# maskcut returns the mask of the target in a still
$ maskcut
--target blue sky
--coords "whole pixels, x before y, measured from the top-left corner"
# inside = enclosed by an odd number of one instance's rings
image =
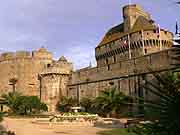
[[[128,4],[128,0],[2,0],[0,6],[0,49],[4,51],[29,50],[29,51],[34,50],[44,45],[50,51],[54,53],[54,57],[57,59],[62,55],[66,56],[70,61],[74,63],[75,68],[79,68],[84,67],[88,65],[90,61],[95,65],[94,53],[94,49],[98,44],[101,40],[107,30],[112,27],[122,22],[122,7],[127,4]],[[175,21],[179,20],[180,23],[180,5],[175,4],[176,0],[130,0],[134,3],[139,3],[145,10],[152,14],[152,18],[162,27],[174,32],[175,30]]]

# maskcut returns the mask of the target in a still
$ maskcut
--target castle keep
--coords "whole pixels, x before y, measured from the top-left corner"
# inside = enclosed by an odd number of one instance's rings
[[[48,106],[50,112],[55,112],[55,108],[56,104],[62,96],[76,97],[79,101],[83,97],[97,97],[101,91],[105,89],[114,87],[128,95],[144,96],[149,97],[148,93],[143,91],[143,90],[140,86],[147,78],[151,79],[150,71],[147,69],[150,68],[154,71],[160,72],[172,69],[172,60],[170,56],[173,43],[173,34],[167,30],[159,28],[151,18],[150,14],[143,11],[139,5],[128,5],[123,8],[123,23],[120,24],[110,29],[105,35],[101,42],[95,49],[95,55],[97,63],[97,67],[88,67],[75,71],[73,71],[72,63],[69,63],[63,55],[58,61],[53,60],[51,53],[44,48],[40,48],[39,50],[30,52],[2,53],[0,59],[0,74],[1,78],[0,83],[0,89],[2,94],[13,90],[9,79],[15,78],[17,81],[15,89],[27,95],[38,95]]]

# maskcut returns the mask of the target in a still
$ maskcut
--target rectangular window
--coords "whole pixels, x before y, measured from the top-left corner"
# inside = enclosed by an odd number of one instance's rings
[[[108,64],[108,59],[106,59],[106,64]]]

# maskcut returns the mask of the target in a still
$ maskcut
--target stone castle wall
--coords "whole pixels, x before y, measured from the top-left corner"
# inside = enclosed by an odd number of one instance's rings
[[[52,54],[41,48],[40,50],[31,52],[21,51],[19,51],[15,53],[5,53],[1,54],[0,59],[0,75],[1,77],[0,82],[0,86],[1,94],[6,93],[12,91],[12,86],[10,82],[9,81],[10,79],[15,78],[17,79],[16,90],[26,95],[39,95],[39,85],[38,74],[43,71],[43,69],[47,67],[47,64],[52,63]]]
[[[163,71],[171,69],[172,67],[171,65],[173,62],[171,58],[171,50],[173,49],[168,49],[166,50],[165,50],[154,53],[139,57],[131,59],[132,60],[126,60],[113,64],[110,65],[110,67],[105,66],[103,67],[90,68],[85,70],[80,70],[72,74],[71,84],[68,85],[68,96],[76,97],[80,98],[88,96],[89,97],[94,97],[98,95],[102,90],[113,87],[117,87],[118,89],[123,91],[124,93],[129,94],[133,90],[135,94],[135,90],[138,89],[138,79],[140,84],[144,76],[150,72],[148,68],[152,69],[154,71]],[[150,76],[152,75],[147,75]]]
[[[9,92],[13,90],[9,79],[17,78],[16,90],[26,95],[34,95],[39,96],[41,100],[47,104],[50,112],[56,112],[56,105],[62,96],[67,96],[76,98],[80,101],[81,97],[97,97],[102,90],[114,87],[128,95],[146,96],[149,97],[149,94],[141,89],[141,83],[145,83],[145,78],[152,79],[149,68],[154,71],[161,72],[169,70],[174,67],[170,64],[174,63],[171,58],[173,41],[172,43],[173,34],[171,32],[161,29],[159,34],[157,31],[157,26],[152,21],[149,14],[145,12],[137,5],[124,6],[123,12],[124,22],[117,26],[112,28],[105,36],[99,45],[95,49],[96,60],[97,62],[97,67],[88,67],[73,72],[73,65],[66,60],[66,58],[62,56],[58,61],[53,60],[51,53],[44,48],[40,48],[39,50],[31,52],[21,51],[14,53],[3,53],[0,57],[0,92],[1,94]]]

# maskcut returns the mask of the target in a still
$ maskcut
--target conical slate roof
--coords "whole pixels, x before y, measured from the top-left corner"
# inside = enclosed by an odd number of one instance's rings
[[[58,61],[63,61],[67,62],[67,59],[63,56],[61,56]]]

